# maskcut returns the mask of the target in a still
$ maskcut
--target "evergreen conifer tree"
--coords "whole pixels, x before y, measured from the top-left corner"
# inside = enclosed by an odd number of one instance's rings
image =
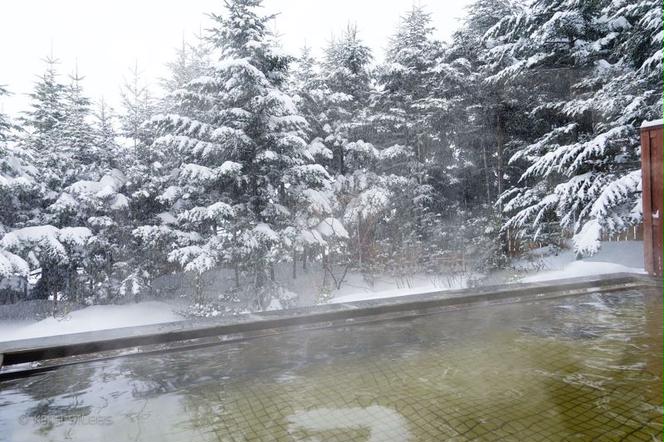
[[[307,123],[299,114],[290,96],[285,92],[287,68],[291,59],[281,53],[268,28],[272,16],[261,16],[258,9],[262,3],[258,0],[235,0],[227,3],[225,15],[211,15],[216,24],[210,38],[222,57],[209,75],[189,82],[183,90],[176,91],[182,115],[172,114],[156,117],[153,121],[160,134],[156,144],[177,149],[183,159],[176,176],[177,191],[186,196],[174,210],[180,230],[188,233],[189,242],[171,251],[168,257],[194,275],[199,294],[201,275],[217,265],[240,266],[236,271],[247,270],[257,295],[254,300],[260,308],[268,307],[271,297],[268,285],[271,266],[280,259],[284,230],[288,228],[296,200],[307,196],[301,189],[325,186],[327,175],[325,170],[311,163],[305,140]]]

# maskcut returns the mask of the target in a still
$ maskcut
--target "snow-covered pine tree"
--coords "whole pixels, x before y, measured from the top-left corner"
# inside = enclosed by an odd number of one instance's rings
[[[122,149],[116,141],[112,112],[102,98],[93,116],[89,109],[90,102],[84,96],[80,86],[80,78],[75,75],[67,95],[65,112],[66,116],[63,126],[63,150],[71,154],[71,164],[79,164],[85,173],[79,173],[76,180],[64,188],[55,202],[48,207],[49,222],[57,227],[83,226],[90,230],[85,249],[85,254],[79,264],[82,268],[77,272],[82,282],[77,293],[79,297],[85,294],[91,302],[110,301],[119,294],[121,281],[127,276],[129,265],[127,261],[134,257],[130,232],[129,199],[124,195],[126,179],[125,174],[117,168],[132,166],[131,149]]]
[[[8,138],[11,127],[10,122],[8,116],[1,112],[0,113],[0,142],[6,142]],[[0,85],[0,98],[4,96],[8,96],[9,93],[4,85]]]
[[[154,115],[176,115],[188,116],[192,108],[183,107],[176,93],[184,89],[189,82],[208,73],[210,52],[209,43],[199,36],[196,45],[189,44],[184,39],[173,60],[167,63],[168,75],[159,81],[166,95],[154,102],[150,101],[147,86],[143,85],[140,72],[134,67],[131,80],[126,82],[124,89],[124,103],[125,113],[121,118],[123,132],[133,143],[132,163],[126,165],[129,187],[131,221],[133,225],[133,241],[127,241],[132,251],[130,258],[131,273],[125,277],[120,289],[121,294],[152,293],[152,282],[157,276],[175,270],[175,266],[168,259],[168,254],[174,246],[191,245],[191,238],[184,232],[177,229],[175,215],[182,206],[183,189],[179,186],[178,173],[185,157],[170,143],[153,143],[156,134],[149,120]]]
[[[328,281],[328,273],[338,286],[344,279],[335,272],[335,266],[340,265],[340,274],[345,274],[350,265],[348,258],[349,235],[340,220],[343,214],[343,210],[338,203],[334,189],[324,182],[320,182],[317,189],[300,188],[299,196],[294,197],[296,209],[292,211],[294,228],[289,236],[292,247],[292,277],[297,278],[297,259],[301,258],[303,271],[307,269],[308,261],[314,261],[318,259],[324,270],[324,284]],[[326,83],[318,62],[313,56],[309,47],[304,46],[290,73],[290,83],[289,88],[299,111],[309,123],[308,133],[310,141],[307,149],[314,162],[329,171],[335,170],[332,147],[335,140],[329,137],[331,128],[329,108],[337,106],[346,99],[337,100]]]
[[[484,39],[489,49],[491,75],[484,80],[489,84],[502,84],[504,89],[528,88],[530,99],[526,122],[531,130],[520,139],[515,139],[509,165],[518,171],[519,181],[504,192],[499,201],[509,219],[505,224],[504,231],[508,230],[519,239],[559,245],[563,242],[564,229],[561,225],[560,217],[556,212],[556,203],[550,204],[556,197],[545,198],[555,184],[552,179],[539,179],[535,177],[527,184],[524,174],[538,155],[542,155],[562,144],[558,137],[570,135],[564,126],[575,120],[558,112],[574,94],[572,86],[583,79],[592,65],[592,61],[580,58],[581,51],[577,51],[576,43],[592,40],[589,32],[596,32],[592,25],[597,16],[599,8],[596,3],[594,9],[585,15],[568,2],[537,1],[529,7],[514,10],[486,32]],[[541,151],[534,153],[528,158],[527,152],[532,150],[534,141],[541,141]],[[563,144],[574,140],[573,134]],[[527,218],[527,207],[533,217]],[[534,205],[547,208],[541,211]],[[548,138],[539,138],[547,133]],[[555,131],[548,133],[553,126]]]
[[[392,212],[396,215],[379,217],[372,236],[376,237],[379,258],[386,270],[399,273],[408,272],[413,273],[422,252],[422,246],[431,238],[425,238],[423,229],[427,222],[424,218],[432,214],[432,188],[428,183],[428,169],[435,145],[440,139],[435,129],[433,120],[440,109],[431,92],[437,86],[434,82],[438,74],[434,70],[440,50],[439,43],[433,40],[430,14],[423,7],[413,6],[401,19],[387,49],[385,61],[377,70],[378,90],[372,94],[369,121],[373,133],[370,138],[375,148],[375,165],[373,169],[381,176],[375,190],[389,191],[389,204],[385,213]],[[369,224],[365,220],[364,225],[369,229]]]
[[[62,165],[66,171],[63,184],[68,185],[79,179],[96,179],[100,177],[98,167],[100,161],[98,148],[95,144],[93,129],[90,121],[92,117],[90,109],[91,104],[90,100],[84,93],[82,86],[83,77],[79,75],[78,68],[70,77],[70,83],[65,89],[62,106],[63,118],[60,128],[59,153],[66,161],[66,165]]]
[[[78,264],[83,268],[77,273],[84,284],[79,288],[78,295],[86,294],[95,302],[102,300],[110,301],[120,293],[121,282],[130,273],[129,264],[134,257],[131,240],[131,230],[129,212],[129,200],[124,194],[126,178],[122,172],[116,169],[109,169],[100,180],[80,180],[66,187],[55,202],[48,209],[52,215],[51,220],[55,226],[83,226],[90,231],[81,259]]]
[[[171,171],[169,167],[170,162],[177,162],[179,158],[170,151],[163,151],[159,148],[153,148],[153,142],[156,136],[154,129],[149,123],[151,118],[161,109],[167,108],[166,101],[155,101],[136,61],[121,89],[122,109],[118,116],[120,127],[118,143],[125,153],[123,157],[127,159],[122,169],[127,178],[125,189],[129,202],[130,225],[133,226],[131,240],[126,242],[125,250],[129,253],[127,264],[131,271],[124,277],[118,290],[120,295],[136,297],[143,293],[153,294],[152,281],[159,275],[174,270],[166,260],[167,248],[177,242],[169,225],[172,215],[166,213],[163,205],[157,197],[162,193]],[[164,224],[155,226],[155,221]]]
[[[331,93],[324,81],[318,62],[312,55],[310,47],[306,46],[301,49],[300,57],[296,59],[290,71],[289,84],[289,90],[293,96],[299,112],[303,115],[309,124],[309,135],[310,141],[308,149],[317,163],[325,166],[328,170],[332,170],[333,151],[326,145],[325,138],[329,135],[328,131],[330,127],[327,114]]]
[[[529,91],[520,84],[495,81],[494,75],[512,61],[509,53],[503,45],[485,35],[506,17],[517,17],[523,13],[525,7],[522,3],[509,0],[477,0],[468,6],[463,26],[454,36],[453,43],[448,52],[448,58],[467,63],[472,74],[467,76],[467,88],[460,93],[466,111],[462,112],[463,120],[454,123],[461,128],[462,136],[457,138],[457,143],[465,153],[466,157],[475,165],[475,171],[484,170],[481,180],[484,185],[474,187],[482,193],[470,197],[492,205],[505,188],[505,183],[510,181],[512,173],[506,165],[509,158],[508,147],[511,141],[510,137],[518,138],[521,133],[530,129],[523,125],[523,116],[530,104],[528,97]],[[472,171],[466,171],[474,182],[481,177]]]
[[[582,212],[583,222],[574,238],[575,249],[581,254],[592,254],[598,250],[600,238],[615,235],[640,222],[642,218],[639,126],[644,121],[662,118],[662,21],[661,4],[655,1],[623,2],[609,2],[603,11],[600,21],[608,30],[596,62],[597,79],[588,81],[599,86],[587,103],[571,103],[569,108],[583,109],[586,105],[592,109],[596,136],[593,142],[566,155],[576,156],[575,160],[567,160],[571,168],[587,162],[596,163],[599,156],[607,157],[609,164],[599,172],[604,188],[588,198],[588,208]]]
[[[130,140],[136,150],[141,151],[152,142],[154,136],[147,125],[145,123],[149,121],[155,113],[155,103],[148,86],[144,80],[137,61],[134,66],[130,71],[130,76],[125,81],[121,89],[123,111],[120,115],[120,122],[123,136]]]
[[[70,84],[66,90],[63,102],[64,119],[60,126],[60,146],[59,153],[67,162],[65,179],[62,188],[57,199],[47,209],[49,223],[59,228],[86,228],[90,232],[85,246],[77,255],[76,261],[68,269],[69,287],[66,294],[78,300],[84,295],[93,295],[96,300],[111,297],[113,263],[118,261],[119,251],[124,245],[117,236],[118,222],[126,223],[128,199],[119,192],[126,180],[122,172],[110,168],[110,159],[118,154],[114,144],[112,127],[105,110],[102,109],[104,127],[98,128],[92,124],[93,115],[90,109],[91,103],[82,90],[82,78],[77,71],[70,78]],[[118,213],[123,213],[119,220],[114,219]],[[100,135],[99,128],[105,132]]]
[[[173,204],[176,204],[183,192],[176,179],[177,173],[183,162],[183,156],[172,145],[157,143],[143,147],[139,160],[128,169],[134,195],[132,199],[136,204],[137,212],[141,216],[136,220],[138,225],[150,224],[157,219],[161,221],[174,215],[168,212]],[[210,43],[201,36],[196,36],[196,44],[190,44],[183,39],[181,48],[177,50],[175,59],[167,63],[168,75],[161,79],[161,85],[167,94],[159,100],[156,107],[162,115],[170,114],[196,118],[196,107],[183,106],[179,94],[191,81],[209,74],[211,62],[211,52]],[[149,121],[144,130],[151,130]]]
[[[48,57],[44,59],[46,65],[46,69],[35,85],[33,92],[29,94],[32,109],[23,115],[22,122],[27,128],[30,134],[29,140],[36,150],[40,151],[45,149],[49,150],[53,145],[54,141],[52,140],[56,135],[55,130],[64,119],[62,100],[65,92],[65,86],[58,81],[57,65],[59,61],[52,57]]]
[[[431,118],[432,105],[430,101],[434,67],[439,50],[438,45],[432,38],[433,29],[430,14],[421,7],[415,6],[401,17],[397,30],[391,38],[386,52],[385,61],[378,69],[377,80],[382,89],[374,96],[372,121],[380,134],[385,141],[381,144],[401,144],[411,150],[418,161],[423,162],[435,135],[427,118]]]
[[[60,229],[51,225],[42,225],[21,228],[10,231],[0,239],[0,250],[6,250],[19,256],[29,263],[32,268],[40,271],[40,278],[32,292],[38,297],[45,298],[51,297],[54,301],[54,314],[58,300],[67,297],[71,299],[77,299],[81,291],[81,280],[78,276],[78,270],[83,263],[87,254],[86,245],[91,233],[86,227],[66,227]]]
[[[301,106],[303,110],[308,109],[308,105],[307,100],[313,100],[311,96],[314,90],[320,87],[320,74],[316,60],[312,54],[312,49],[306,45],[301,48],[300,56],[294,61],[290,71],[290,88],[293,93],[301,96],[296,97],[299,105],[302,102]]]
[[[530,90],[519,83],[492,80],[493,76],[512,61],[508,52],[497,42],[484,35],[505,18],[517,16],[525,9],[521,2],[509,0],[476,0],[468,5],[462,25],[454,35],[451,44],[443,48],[436,70],[440,75],[431,93],[441,106],[437,126],[442,128],[440,137],[442,146],[451,146],[451,152],[443,149],[431,166],[430,180],[434,188],[435,201],[443,203],[437,209],[447,215],[431,225],[430,229],[439,232],[440,242],[430,254],[435,255],[437,250],[453,249],[463,251],[465,259],[481,273],[504,263],[507,251],[511,245],[509,231],[499,233],[503,218],[500,204],[494,205],[505,188],[519,179],[522,171],[507,164],[513,144],[530,135],[531,127],[526,123],[531,104]]]
[[[91,302],[110,302],[120,297],[131,295],[136,299],[144,287],[137,276],[140,272],[142,259],[146,260],[148,255],[142,253],[132,235],[134,225],[140,218],[134,215],[142,212],[140,203],[135,203],[129,194],[137,185],[129,181],[128,174],[133,173],[134,180],[139,181],[139,165],[133,147],[118,142],[115,126],[116,117],[103,98],[99,101],[92,123],[92,137],[95,148],[95,168],[102,177],[97,180],[80,180],[65,188],[58,201],[64,203],[62,208],[67,214],[67,205],[71,204],[78,219],[78,225],[86,226],[92,233],[86,247],[87,255],[83,265],[86,286],[83,291]],[[50,207],[55,209],[57,204]]]
[[[590,3],[539,1],[534,3],[531,15],[511,18],[495,28],[498,38],[509,40],[509,53],[516,61],[496,74],[495,78],[512,78],[516,81],[528,81],[539,98],[532,112],[539,137],[519,150],[512,158],[512,162],[524,161],[526,167],[519,186],[504,192],[505,210],[513,216],[506,225],[531,238],[541,238],[549,225],[556,224],[572,235],[577,254],[592,254],[598,250],[602,236],[617,233],[640,221],[638,160],[639,146],[635,127],[645,117],[661,117],[661,78],[655,80],[646,65],[661,65],[661,14],[648,15],[650,11],[660,8],[653,3],[641,2],[637,5],[605,1]],[[636,41],[640,42],[640,51],[624,50]]]
[[[335,253],[324,255],[324,267],[334,280],[334,263],[342,268],[342,275],[351,265],[369,275],[374,273],[375,239],[373,234],[376,221],[380,219],[381,209],[361,207],[367,205],[373,206],[374,200],[371,195],[389,195],[388,191],[378,185],[379,178],[375,173],[378,151],[367,139],[373,132],[370,119],[371,111],[369,107],[371,95],[373,91],[371,65],[373,59],[370,48],[361,40],[357,26],[349,24],[341,36],[332,40],[326,48],[320,70],[320,80],[316,82],[313,96],[317,98],[321,110],[318,114],[317,126],[323,129],[317,134],[311,144],[311,150],[328,156],[332,153],[331,161],[324,161],[334,179],[334,212],[338,219],[342,219],[349,236],[349,255],[343,246],[332,249]],[[370,222],[350,213],[364,214],[367,210],[372,213]],[[336,280],[337,287],[341,281]]]
[[[38,296],[51,296],[56,300],[63,295],[77,298],[81,291],[81,279],[78,271],[83,266],[87,256],[86,242],[91,236],[90,230],[83,226],[85,222],[75,201],[62,192],[71,184],[83,178],[95,175],[93,165],[99,160],[91,154],[94,150],[92,130],[87,120],[89,116],[88,100],[84,97],[80,85],[80,79],[77,75],[69,88],[58,82],[55,66],[57,61],[49,57],[46,71],[37,83],[32,94],[31,110],[25,113],[22,120],[26,131],[20,138],[17,148],[24,156],[34,153],[35,171],[33,175],[39,182],[40,192],[33,195],[27,217],[3,237],[2,242],[6,248],[26,259],[32,268],[41,270],[41,277],[35,289]]]
[[[26,151],[21,155],[20,150],[15,149],[15,145],[10,132],[14,126],[6,115],[0,111],[0,237],[25,222],[29,217],[30,204],[33,198],[38,198],[40,189],[35,179],[37,173],[36,169],[27,162],[30,158]],[[30,267],[23,259],[0,246],[0,280],[14,276],[26,277]],[[8,95],[8,91],[0,85],[0,97]]]
[[[95,112],[93,114],[92,130],[93,144],[97,152],[97,164],[100,170],[107,171],[111,169],[117,169],[126,171],[133,163],[132,153],[130,150],[123,147],[117,142],[118,134],[116,128],[117,117],[112,109],[102,97],[97,103]]]
[[[100,179],[95,166],[99,163],[98,150],[95,144],[93,129],[91,125],[90,101],[84,94],[81,83],[82,78],[77,73],[72,76],[68,87],[57,82],[56,60],[48,58],[46,71],[37,83],[32,94],[31,110],[25,113],[22,119],[26,133],[21,137],[20,146],[27,152],[35,152],[35,164],[39,170],[41,182],[45,187],[45,205],[51,204],[65,187],[81,179]],[[46,216],[43,220],[49,221]]]
[[[332,171],[336,174],[343,175],[353,170],[346,160],[346,151],[353,148],[348,144],[361,138],[363,128],[366,121],[366,108],[368,104],[371,91],[371,79],[370,64],[372,60],[371,49],[361,40],[357,27],[349,24],[341,37],[331,41],[326,49],[322,65],[323,95],[322,97],[324,112],[321,116],[324,134],[323,142],[333,152]]]
[[[178,228],[190,234],[191,244],[176,247],[168,256],[199,280],[202,274],[216,266],[223,266],[247,271],[253,286],[254,308],[266,308],[270,302],[270,292],[267,288],[271,265],[278,259],[284,230],[288,228],[294,203],[291,189],[298,189],[303,185],[310,187],[327,179],[324,169],[311,165],[305,140],[306,121],[300,116],[290,96],[284,92],[289,57],[282,54],[268,28],[268,23],[273,17],[259,15],[261,0],[236,0],[227,2],[225,15],[211,15],[216,24],[211,33],[211,40],[221,54],[221,60],[214,65],[209,75],[192,81],[174,94],[179,100],[183,115],[173,114],[154,117],[153,122],[159,131],[158,145],[177,149],[182,159],[177,178],[183,196],[176,210]]]
[[[59,61],[51,57],[47,57],[44,61],[46,65],[46,69],[34,86],[33,92],[29,94],[31,109],[23,114],[21,120],[22,126],[25,132],[21,138],[20,143],[23,149],[35,152],[35,165],[41,172],[41,180],[47,189],[58,189],[62,186],[65,170],[58,169],[67,162],[61,160],[59,150],[61,143],[61,127],[65,118],[64,111],[64,96],[66,88],[63,84],[59,82],[56,67]],[[46,197],[51,198],[56,195],[46,193]]]
[[[166,94],[157,107],[161,113],[168,113],[177,111],[178,100],[174,97],[173,93],[178,90],[183,88],[191,81],[208,74],[210,69],[212,57],[212,52],[209,41],[207,41],[203,35],[196,35],[194,38],[194,43],[187,42],[183,36],[181,46],[177,48],[173,60],[167,63],[168,75],[160,80],[160,84]]]

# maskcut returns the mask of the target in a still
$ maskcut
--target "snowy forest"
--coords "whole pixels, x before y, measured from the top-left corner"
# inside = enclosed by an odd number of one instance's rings
[[[115,109],[86,95],[84,72],[60,72],[56,56],[47,57],[30,96],[30,107],[17,115],[0,114],[0,279],[17,282],[32,298],[95,304],[162,296],[164,277],[177,275],[189,282],[188,300],[204,314],[211,304],[230,311],[257,311],[294,305],[292,286],[298,280],[320,301],[353,273],[370,281],[382,274],[407,279],[416,274],[449,274],[461,261],[463,271],[477,276],[508,266],[511,259],[533,246],[571,247],[578,257],[596,254],[603,239],[641,224],[640,123],[662,117],[662,5],[654,0],[476,0],[449,42],[433,38],[436,24],[424,6],[404,11],[380,61],[362,39],[362,30],[350,23],[317,56],[307,46],[298,54],[285,54],[259,0],[228,0],[209,16],[209,29],[183,43],[168,65],[170,74],[158,84],[148,84],[137,66],[122,90],[122,106]],[[13,93],[10,83],[0,87],[0,95]]]

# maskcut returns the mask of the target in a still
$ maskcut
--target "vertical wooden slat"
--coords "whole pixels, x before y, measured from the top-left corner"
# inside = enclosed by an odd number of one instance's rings
[[[651,204],[653,212],[657,214],[657,217],[652,217],[653,253],[654,264],[653,262],[654,275],[662,276],[663,264],[663,256],[662,252],[663,246],[663,225],[662,221],[664,216],[663,189],[663,173],[662,164],[663,132],[662,127],[650,131],[651,182],[651,191],[652,199]]]
[[[663,196],[663,155],[662,151],[663,145],[663,133],[662,126],[642,128],[641,133],[642,157],[643,214],[644,218],[644,250],[645,268],[650,275],[662,276],[663,270],[663,255],[662,251],[664,206]]]
[[[644,222],[644,259],[645,269],[649,274],[653,274],[653,262],[652,235],[651,204],[652,200],[651,191],[651,186],[650,149],[650,131],[646,129],[641,129],[641,148],[642,170],[642,207]]]

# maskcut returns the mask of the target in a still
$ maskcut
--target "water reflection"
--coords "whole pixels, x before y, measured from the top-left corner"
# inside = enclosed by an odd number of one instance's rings
[[[310,330],[203,349],[132,357],[72,366],[29,378],[0,384],[0,440],[95,440],[182,441],[281,440],[285,441],[346,440],[363,441],[388,440],[493,440],[499,436],[508,440],[620,438],[629,435],[646,440],[662,435],[662,294],[627,292],[521,304],[489,306],[409,319],[324,330]]]

